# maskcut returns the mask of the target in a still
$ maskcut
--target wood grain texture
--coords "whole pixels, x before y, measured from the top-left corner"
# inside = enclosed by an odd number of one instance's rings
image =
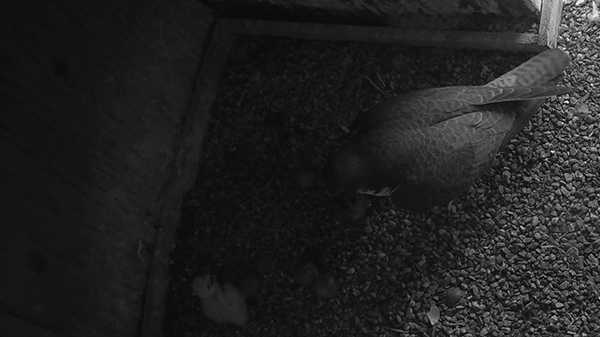
[[[18,317],[13,316],[9,314],[4,314],[0,313],[0,325],[4,334],[4,335],[14,337],[29,337],[33,336],[38,337],[59,337],[55,334],[42,327],[31,324],[31,322]]]
[[[539,44],[544,45],[550,48],[556,48],[561,19],[562,10],[563,4],[563,0],[542,0],[542,9],[539,30]]]
[[[162,336],[162,322],[165,311],[165,302],[169,277],[169,258],[175,243],[176,225],[179,224],[181,213],[182,192],[192,187],[195,181],[199,164],[205,129],[217,93],[219,81],[234,39],[233,35],[218,23],[213,26],[211,37],[207,39],[208,44],[198,70],[190,102],[186,113],[182,118],[180,125],[176,155],[170,175],[164,185],[159,206],[161,210],[160,226],[155,239],[153,259],[149,277],[141,332],[140,337],[153,337]]]
[[[33,7],[22,4],[2,20],[8,25],[2,32],[8,53],[2,53],[3,69],[0,75],[0,95],[6,105],[0,120],[0,148],[4,156],[1,180],[4,194],[3,207],[8,222],[0,229],[0,265],[6,272],[0,280],[0,311],[22,320],[21,328],[26,329],[27,322],[60,336],[135,336],[138,332],[155,231],[162,218],[162,192],[175,160],[180,123],[185,113],[208,25],[205,8],[191,0],[170,1],[78,2],[67,0]]]
[[[354,0],[314,0],[310,1],[294,0],[290,1],[274,0],[204,0],[214,8],[218,16],[222,17],[269,20],[345,24],[358,25],[379,25],[401,27],[406,29],[433,30],[503,31],[530,32],[531,27],[539,22],[540,0],[415,0],[388,0],[376,1]]]
[[[207,0],[207,4],[233,9],[237,7],[254,8],[279,8],[291,11],[301,9],[310,9],[328,12],[332,14],[352,13],[371,14],[377,16],[396,16],[418,13],[437,16],[471,14],[523,16],[536,11],[539,7],[536,0],[404,0],[383,0],[377,1],[355,0],[244,0]]]
[[[410,30],[388,27],[374,27],[347,25],[289,22],[275,21],[223,19],[223,23],[227,25],[229,29],[237,34],[250,35],[266,35],[305,39],[351,41],[378,43],[399,43],[417,46],[434,46],[450,48],[466,48],[489,49],[525,51],[540,51],[546,47],[538,45],[538,34],[522,33],[496,33],[461,31],[432,31]]]

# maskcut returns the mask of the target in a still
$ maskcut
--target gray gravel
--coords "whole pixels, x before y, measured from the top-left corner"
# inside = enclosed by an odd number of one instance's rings
[[[228,68],[210,127],[199,181],[187,201],[178,245],[174,254],[167,335],[175,336],[600,336],[600,29],[585,20],[589,8],[569,5],[565,8],[559,44],[573,57],[562,83],[574,87],[574,94],[549,100],[526,128],[499,157],[491,172],[479,181],[467,195],[444,208],[420,215],[393,209],[388,202],[373,199],[364,219],[344,201],[332,198],[324,188],[318,173],[328,155],[336,148],[357,112],[392,94],[407,89],[456,84],[484,83],[526,59],[529,55],[356,44],[263,39],[246,40],[238,45]],[[262,274],[260,292],[250,305],[251,322],[244,329],[216,325],[202,317],[197,300],[191,296],[190,284],[192,277],[207,270],[217,271],[221,278],[239,283],[250,273]],[[298,284],[296,275],[308,252],[317,251],[319,268],[336,278],[336,292],[334,297],[318,297],[311,287]]]

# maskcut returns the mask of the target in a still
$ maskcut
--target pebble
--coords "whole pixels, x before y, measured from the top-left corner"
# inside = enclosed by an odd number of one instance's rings
[[[594,267],[598,267],[599,265],[599,261],[597,257],[596,259],[596,256],[592,254],[591,253],[588,257],[588,260],[591,266]]]
[[[577,247],[570,247],[567,251],[567,255],[574,257],[579,255],[579,249],[578,251]]]
[[[539,223],[539,218],[537,216],[533,216],[531,220],[532,227],[533,225],[534,227],[538,225]]]
[[[461,299],[465,294],[465,292],[459,288],[455,287],[452,287],[446,291],[446,295],[444,301],[444,305],[445,303],[448,307],[452,307],[457,305]]]

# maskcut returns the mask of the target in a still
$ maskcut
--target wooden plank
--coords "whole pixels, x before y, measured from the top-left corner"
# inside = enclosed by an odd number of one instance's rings
[[[181,214],[182,191],[190,189],[195,181],[198,168],[206,125],[217,93],[219,80],[233,42],[233,36],[222,24],[216,23],[211,36],[210,41],[198,71],[188,110],[181,122],[180,138],[181,142],[178,146],[176,161],[168,180],[165,185],[161,196],[160,211],[161,215],[160,228],[156,235],[153,259],[148,281],[141,332],[140,337],[155,337],[162,336],[163,331],[162,326],[165,309],[167,288],[169,279],[169,258],[175,242],[176,230]]]
[[[534,14],[536,0],[380,0],[376,1],[362,0],[314,0],[310,1],[300,0],[215,0],[204,0],[211,6],[223,11],[227,14],[233,11],[246,11],[247,15],[262,11],[276,10],[280,13],[306,12],[310,10],[317,12],[326,13],[333,18],[342,15],[388,17],[404,15],[421,14],[433,16],[446,16],[470,14],[481,15],[496,15],[517,17]]]
[[[539,28],[539,44],[551,48],[556,48],[557,44],[562,12],[563,0],[542,0],[542,9]]]
[[[49,330],[39,326],[33,324],[27,320],[17,317],[8,314],[0,313],[0,326],[2,330],[4,336],[17,337],[58,337],[58,335],[54,333]]]
[[[95,13],[105,29],[95,31],[93,44],[84,27],[65,19],[60,10],[47,3],[40,6],[24,6],[11,13],[17,21],[9,20],[6,33],[10,35],[6,57],[9,66],[2,70],[2,91],[8,102],[6,112],[0,118],[1,132],[0,147],[5,157],[1,185],[9,199],[2,201],[7,211],[5,224],[0,231],[0,264],[3,270],[10,270],[0,279],[0,303],[16,316],[33,325],[48,327],[58,335],[91,336],[127,335],[135,332],[137,312],[144,276],[144,267],[136,253],[137,242],[144,239],[145,216],[145,211],[134,198],[129,198],[118,179],[123,179],[125,171],[110,164],[118,162],[105,144],[96,140],[111,140],[110,135],[95,137],[108,129],[97,117],[98,110],[90,96],[91,88],[104,86],[101,77],[104,64],[113,60],[92,55],[97,51],[109,49],[114,53],[121,48],[115,44],[115,38],[128,34],[127,28],[114,22],[112,15],[103,18],[104,11]],[[27,324],[13,325],[11,333],[28,335]],[[18,16],[19,9],[27,14]],[[76,7],[75,1],[67,4]]]
[[[62,1],[59,7],[52,3],[21,9],[28,14],[16,16],[0,34],[7,34],[9,51],[1,56],[6,66],[0,75],[0,96],[8,100],[7,111],[0,116],[0,148],[6,165],[0,166],[0,185],[9,199],[4,201],[6,222],[0,229],[0,266],[8,272],[0,280],[0,308],[23,320],[25,324],[12,324],[18,334],[28,335],[28,325],[43,326],[62,336],[136,336],[139,332],[145,287],[157,225],[163,220],[160,207],[163,200],[160,194],[177,157],[178,139],[202,48],[203,33],[208,25],[200,14],[204,9],[195,0],[153,1],[130,0],[115,3]],[[179,186],[172,193],[182,195],[185,189]],[[0,331],[7,332],[0,321]]]
[[[51,328],[60,335],[80,335],[97,336],[102,335],[99,331],[123,331],[123,327],[106,327],[101,325],[99,321],[126,324],[127,315],[120,316],[119,310],[127,308],[128,294],[135,295],[135,286],[140,280],[141,267],[133,244],[128,244],[129,238],[117,235],[112,231],[101,231],[86,225],[94,221],[108,225],[115,222],[117,216],[124,224],[128,220],[122,217],[113,204],[103,209],[52,173],[44,170],[35,159],[18,150],[14,144],[0,138],[0,148],[10,166],[3,166],[1,177],[3,188],[11,197],[3,201],[6,208],[6,219],[10,219],[0,230],[1,247],[0,252],[0,264],[3,269],[12,271],[0,279],[0,303],[20,317],[26,317],[36,324]],[[119,302],[123,307],[113,307]]]
[[[222,21],[233,33],[245,35],[263,35],[303,39],[343,41],[355,41],[373,43],[395,43],[416,46],[433,46],[449,48],[465,48],[520,51],[530,52],[545,49],[539,45],[537,34],[529,33],[499,33],[456,31],[425,31],[400,29],[392,27],[381,27],[307,23],[274,21],[254,20],[222,19]]]
[[[525,2],[526,2],[535,9],[537,13],[541,13],[542,0],[525,0]]]

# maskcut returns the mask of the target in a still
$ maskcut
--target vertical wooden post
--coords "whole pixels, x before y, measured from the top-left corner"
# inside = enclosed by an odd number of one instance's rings
[[[557,46],[557,42],[562,12],[563,0],[542,0],[541,15],[539,29],[539,44],[550,48],[554,48]]]

